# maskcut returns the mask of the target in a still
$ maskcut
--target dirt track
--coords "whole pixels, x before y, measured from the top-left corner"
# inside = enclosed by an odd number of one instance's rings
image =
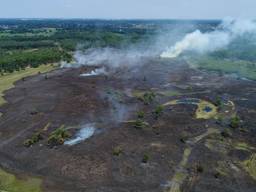
[[[255,133],[256,101],[256,86],[255,82],[236,79],[232,77],[222,76],[216,73],[211,73],[188,68],[186,64],[182,62],[161,61],[156,59],[148,61],[144,66],[138,68],[122,69],[113,72],[108,76],[82,77],[78,75],[93,68],[67,69],[59,69],[48,74],[48,79],[43,75],[28,78],[17,83],[15,88],[7,92],[5,97],[9,104],[0,108],[4,115],[0,119],[0,167],[18,174],[26,174],[43,178],[43,190],[47,191],[114,191],[118,192],[127,191],[168,191],[172,185],[171,180],[177,171],[179,164],[182,160],[184,151],[189,145],[183,138],[192,139],[205,133],[211,127],[221,132],[229,126],[225,122],[219,123],[216,119],[202,120],[194,118],[196,107],[183,104],[166,108],[161,116],[157,119],[153,117],[152,112],[159,105],[174,99],[190,97],[203,99],[214,103],[217,96],[221,96],[225,99],[233,101],[236,107],[234,111],[238,113],[243,121],[242,130],[229,128],[232,133],[231,138],[222,138],[225,144],[229,143],[226,153],[222,153],[222,148],[217,151],[206,146],[207,138],[219,142],[222,136],[216,132],[212,138],[208,135],[199,140],[189,156],[185,167],[187,174],[181,184],[181,191],[195,191],[199,192],[216,191],[236,191],[251,192],[256,191],[256,182],[243,168],[240,163],[249,158],[255,151],[237,150],[234,143],[238,142],[244,142],[248,145],[256,147]],[[63,125],[67,127],[81,127],[88,123],[95,123],[98,133],[91,138],[77,145],[69,147],[64,145],[52,148],[47,147],[47,137],[51,131]],[[43,140],[29,148],[23,147],[23,142],[34,133],[45,128],[48,123],[49,127],[45,131]],[[142,109],[145,113],[145,120],[151,125],[143,130],[136,129],[127,121],[136,119],[136,113]],[[157,95],[154,101],[148,105],[144,104],[134,96],[135,92],[154,91]],[[230,162],[225,169],[226,175],[216,176],[216,170],[219,162]],[[112,155],[115,147],[120,147],[123,152],[118,156]],[[158,94],[158,92],[177,92],[180,94]],[[142,160],[145,155],[149,157],[148,162],[143,164]],[[236,171],[231,170],[235,165]],[[203,170],[198,170],[199,165]]]

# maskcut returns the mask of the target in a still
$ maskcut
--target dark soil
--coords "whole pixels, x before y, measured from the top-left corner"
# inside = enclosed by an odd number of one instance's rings
[[[256,131],[256,82],[242,80],[213,73],[191,69],[183,62],[165,61],[154,59],[137,68],[117,69],[108,75],[104,75],[92,77],[80,77],[79,74],[93,68],[63,69],[56,70],[48,74],[48,80],[41,74],[16,83],[16,87],[6,92],[5,98],[9,103],[1,107],[3,115],[0,119],[0,166],[4,169],[17,173],[32,175],[43,179],[43,190],[49,192],[67,191],[128,192],[134,191],[143,192],[164,191],[168,189],[169,184],[182,157],[186,144],[183,139],[192,138],[206,132],[209,126],[221,130],[228,127],[226,123],[218,124],[215,119],[205,120],[196,119],[194,115],[196,107],[188,105],[178,105],[166,108],[157,120],[152,113],[157,106],[173,99],[190,97],[203,99],[214,102],[218,96],[231,100],[235,103],[237,113],[243,121],[241,129],[230,129],[233,141],[245,142],[252,146],[256,147],[255,135]],[[189,159],[187,169],[189,174],[182,186],[182,191],[205,192],[232,192],[256,192],[256,181],[238,164],[239,172],[231,171],[225,176],[219,176],[216,172],[217,162],[220,161],[236,163],[249,158],[254,151],[243,153],[232,149],[226,154],[216,152],[205,147],[205,139],[195,145]],[[89,123],[94,123],[99,131],[91,138],[79,144],[70,147],[63,145],[52,147],[47,146],[47,138],[51,132],[62,125],[73,128],[81,127]],[[169,96],[157,95],[153,102],[147,105],[131,95],[132,90],[149,91],[177,91],[184,94],[177,96]],[[133,124],[126,121],[137,119],[137,111],[145,111],[144,120],[150,125],[142,129],[135,129]],[[42,131],[43,140],[28,148],[23,146],[23,142],[38,131]],[[113,155],[113,150],[119,146],[122,152],[118,155]],[[147,162],[142,160],[147,155]],[[44,129],[49,122],[49,128]]]

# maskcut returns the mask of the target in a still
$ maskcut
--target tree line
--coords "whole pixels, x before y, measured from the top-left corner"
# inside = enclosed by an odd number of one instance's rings
[[[62,60],[70,61],[72,58],[72,56],[66,52],[58,49],[56,48],[44,48],[46,49],[41,49],[29,51],[17,51],[11,52],[0,57],[0,70],[1,74],[6,73],[10,73],[24,69],[29,66],[35,68],[39,66],[40,64],[44,64],[58,62]]]

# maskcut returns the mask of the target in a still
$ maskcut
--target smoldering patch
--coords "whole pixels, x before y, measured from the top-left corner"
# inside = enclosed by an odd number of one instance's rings
[[[74,137],[66,141],[65,141],[64,145],[72,146],[80,143],[90,138],[95,134],[96,130],[95,126],[92,124],[88,124],[86,125],[77,132]]]
[[[107,73],[106,69],[103,67],[102,68],[98,68],[91,71],[87,73],[83,73],[79,75],[82,77],[86,77],[95,76],[102,75],[106,75]]]

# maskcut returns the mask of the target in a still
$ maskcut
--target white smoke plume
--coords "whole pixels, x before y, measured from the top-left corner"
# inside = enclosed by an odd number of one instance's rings
[[[108,68],[114,68],[128,66],[136,66],[139,64],[143,63],[145,58],[148,58],[153,56],[159,56],[160,52],[156,52],[149,48],[148,50],[144,50],[137,48],[130,48],[126,50],[122,49],[118,49],[112,48],[106,47],[108,48],[95,48],[84,51],[76,51],[74,55],[75,62],[74,64],[62,63],[61,67],[67,68],[71,67],[74,68],[84,66],[104,66]]]
[[[93,70],[92,71],[88,73],[84,73],[79,76],[83,77],[86,77],[95,76],[103,74],[107,74],[107,73],[104,67],[100,68]]]
[[[95,128],[92,124],[89,124],[87,125],[78,132],[75,136],[75,137],[69,140],[64,143],[65,145],[69,145],[70,146],[75,145],[82,142],[82,141],[86,141],[84,140],[88,139],[94,135],[96,129]]]
[[[165,51],[161,54],[161,57],[166,58],[173,58],[177,57],[181,54],[186,51],[194,51],[198,53],[204,53],[218,50],[227,46],[236,38],[245,34],[246,33],[256,33],[256,23],[250,20],[233,20],[229,19],[222,22],[222,23],[215,31],[203,33],[201,31],[197,30],[193,32],[186,35],[181,41],[177,42],[174,46],[170,47]]]

